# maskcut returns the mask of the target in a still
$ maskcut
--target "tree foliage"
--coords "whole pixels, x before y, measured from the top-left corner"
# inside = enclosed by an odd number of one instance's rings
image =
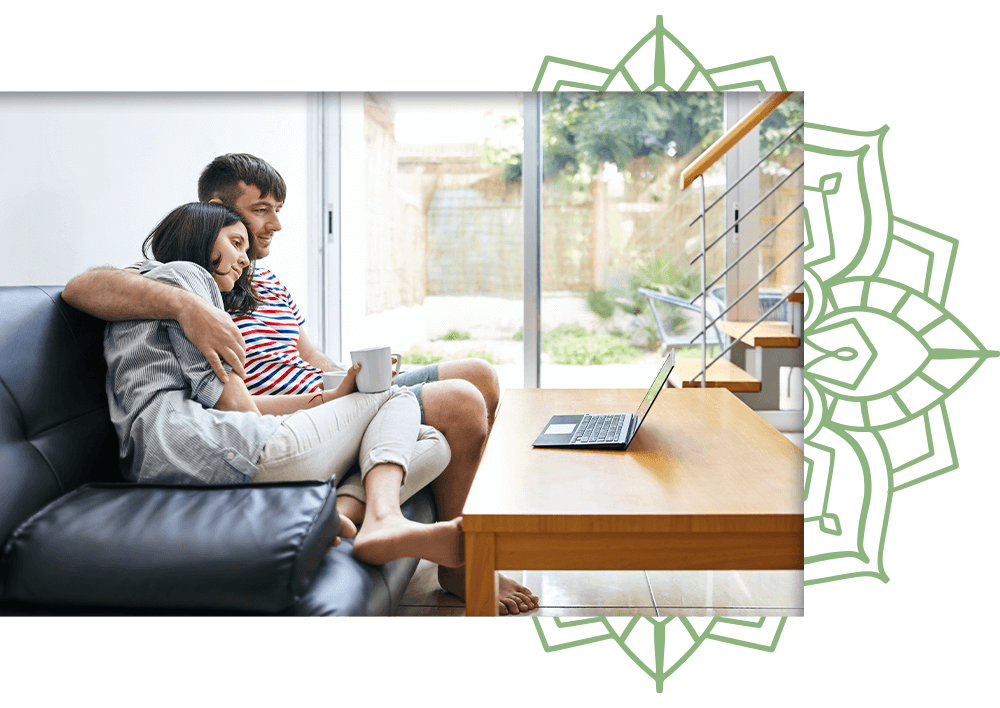
[[[543,94],[543,173],[548,178],[561,174],[596,173],[602,163],[614,163],[621,170],[634,158],[643,156],[682,155],[699,146],[706,147],[722,134],[722,94],[708,93],[657,92],[653,93],[571,93]],[[487,144],[486,157],[502,167],[502,175],[506,182],[520,177],[522,154],[513,150],[503,150]]]
[[[614,163],[621,171],[634,157],[649,156],[655,161],[662,156],[684,155],[697,146],[705,148],[723,134],[722,95],[717,93],[659,92],[637,94],[609,92],[605,93],[571,93],[543,94],[543,168],[545,177],[550,178],[560,174],[596,173],[602,163]],[[782,103],[760,126],[761,153],[770,149],[794,127],[804,120],[804,97],[802,92],[796,92]],[[501,166],[504,182],[519,179],[522,169],[522,153],[514,147],[496,145],[487,140],[482,149],[487,161]],[[778,158],[802,147],[802,135],[800,131],[777,151]],[[520,118],[505,115],[500,122],[503,127],[520,130]]]
[[[771,149],[795,127],[804,120],[804,94],[800,92],[795,92],[779,105],[776,110],[763,121],[760,126],[760,134],[761,154],[765,153]],[[803,131],[800,130],[786,142],[774,154],[779,157],[785,157],[795,150],[803,147]]]
[[[613,163],[621,170],[635,157],[684,154],[699,145],[707,146],[721,134],[721,96],[717,94],[659,92],[642,94],[620,93],[563,93],[545,96],[543,128],[543,168],[546,176],[553,176],[565,170],[577,172],[584,166],[593,174],[605,162]]]

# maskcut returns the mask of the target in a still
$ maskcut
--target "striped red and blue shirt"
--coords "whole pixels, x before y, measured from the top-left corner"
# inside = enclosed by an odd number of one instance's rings
[[[304,320],[290,294],[271,271],[258,266],[254,272],[253,284],[261,301],[258,307],[250,316],[234,318],[246,344],[245,383],[252,395],[275,394],[319,393],[322,389],[322,371],[306,362],[299,354],[298,343]]]

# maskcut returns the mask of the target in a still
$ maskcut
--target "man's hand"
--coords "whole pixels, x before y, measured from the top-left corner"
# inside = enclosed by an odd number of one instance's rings
[[[245,343],[239,330],[228,314],[196,297],[197,303],[192,302],[192,306],[184,308],[178,313],[177,320],[187,338],[201,351],[217,375],[223,382],[228,383],[229,378],[222,365],[222,359],[227,362],[241,379],[245,379]]]
[[[222,358],[231,365],[235,373],[244,379],[245,345],[238,329],[227,314],[191,292],[144,277],[135,271],[103,267],[88,271],[72,279],[63,290],[62,297],[68,304],[93,316],[108,321],[120,321],[141,319],[174,320],[182,327],[185,335],[204,355],[217,375],[226,384],[229,378],[221,364]]]
[[[216,410],[228,411],[251,412],[260,416],[261,412],[255,403],[254,399],[246,388],[242,378],[234,375],[229,377],[229,381],[225,385],[221,395],[214,406]]]

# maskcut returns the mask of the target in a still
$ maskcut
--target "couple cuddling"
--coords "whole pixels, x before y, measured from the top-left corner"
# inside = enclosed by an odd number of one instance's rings
[[[389,390],[369,395],[356,392],[357,364],[335,390],[323,390],[321,373],[338,367],[309,341],[294,300],[274,275],[254,262],[269,255],[286,191],[284,180],[268,163],[250,154],[226,154],[215,159],[200,175],[199,201],[176,208],[155,227],[142,247],[146,260],[135,270],[97,269],[78,276],[67,285],[62,296],[71,305],[110,322],[105,339],[110,409],[119,438],[123,471],[134,480],[191,483],[253,483],[301,479],[336,479],[343,537],[354,537],[354,556],[375,565],[401,557],[421,557],[438,563],[439,584],[448,591],[464,597],[463,545],[460,514],[479,463],[498,403],[498,381],[490,364],[475,359],[447,362],[401,373]],[[441,520],[434,524],[418,524],[401,516],[400,502],[430,484]],[[538,599],[515,581],[500,575],[498,612],[513,615],[536,608]],[[361,473],[343,478],[357,462]]]

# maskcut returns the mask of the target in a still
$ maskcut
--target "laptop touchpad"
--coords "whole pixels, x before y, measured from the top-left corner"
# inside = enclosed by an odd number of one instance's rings
[[[577,426],[574,424],[552,424],[546,428],[543,434],[546,435],[560,435],[571,434]]]

